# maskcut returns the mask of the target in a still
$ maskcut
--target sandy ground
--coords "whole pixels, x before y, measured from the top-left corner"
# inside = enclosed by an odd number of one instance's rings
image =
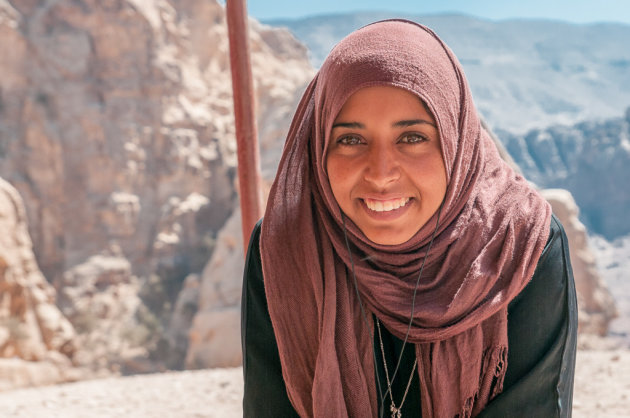
[[[168,373],[105,379],[45,387],[24,389],[0,393],[0,416],[7,417],[51,418],[56,417],[136,417],[140,418],[159,417],[241,417],[242,372],[240,368]],[[573,416],[577,418],[609,418],[630,417],[630,350],[625,349],[609,350],[582,350],[578,352]]]
[[[576,372],[574,391],[573,418],[613,418],[630,417],[630,349],[623,350],[619,349],[608,351],[582,350],[577,353]]]

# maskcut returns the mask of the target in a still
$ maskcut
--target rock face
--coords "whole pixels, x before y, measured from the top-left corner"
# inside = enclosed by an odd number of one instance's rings
[[[224,367],[240,365],[242,361],[240,334],[240,310],[241,290],[244,262],[241,227],[241,215],[240,210],[236,210],[218,235],[216,249],[211,259],[203,271],[201,289],[199,296],[199,311],[195,317],[190,334],[190,344],[186,359],[186,368]]]
[[[59,289],[60,304],[81,335],[80,343],[94,348],[95,357],[112,361],[135,346],[148,347],[153,360],[166,361],[171,350],[179,351],[180,368],[184,360],[182,350],[166,332],[179,293],[187,276],[201,273],[215,246],[216,235],[234,210],[236,162],[227,33],[223,6],[215,0],[121,0],[35,1],[0,0],[0,175],[14,185],[24,199],[34,251],[43,274]],[[287,32],[252,22],[250,33],[264,169],[274,171],[288,115],[292,112],[295,91],[302,88],[313,73],[304,48]],[[124,330],[134,323],[145,331],[136,334]]]
[[[628,278],[630,271],[630,235],[610,242],[601,237],[595,237],[590,241],[595,251],[597,264],[600,270],[604,270],[606,282],[611,292],[614,296],[618,313],[618,317],[611,322],[609,330],[610,336],[616,337],[625,340],[625,345],[630,346],[630,308],[630,281]]]
[[[191,325],[194,317],[198,310],[199,296],[200,278],[198,274],[191,274],[186,278],[183,288],[179,293],[173,314],[170,320],[169,326],[166,332],[166,336],[169,347],[172,347],[166,360],[166,366],[170,368],[180,368],[185,365],[184,361],[189,347],[189,338]]]
[[[562,188],[571,191],[581,211],[581,217],[591,233],[599,234],[610,240],[630,234],[630,220],[627,215],[630,204],[630,190],[626,182],[630,175],[630,107],[623,117],[594,122],[586,122],[568,126],[555,126],[541,130],[534,130],[524,135],[513,135],[501,131],[500,136],[506,145],[507,149],[521,168],[527,178],[546,188]]]
[[[92,256],[84,262],[66,271],[58,284],[58,304],[63,314],[73,323],[78,334],[77,339],[79,348],[74,361],[81,366],[99,371],[104,374],[108,372],[129,371],[124,369],[135,357],[148,357],[146,346],[150,333],[158,331],[155,328],[151,329],[148,321],[139,321],[135,314],[140,315],[139,279],[131,274],[131,264],[114,247],[110,252]]]
[[[57,382],[75,379],[82,374],[73,366],[73,359],[77,350],[77,343],[74,329],[55,304],[55,290],[45,279],[39,269],[32,250],[32,245],[28,233],[25,212],[22,200],[15,189],[0,178],[0,386],[0,390],[13,387]]]
[[[593,252],[589,247],[587,239],[586,229],[578,218],[579,210],[570,192],[560,189],[547,189],[542,191],[542,195],[549,201],[554,212],[562,222],[569,241],[571,260],[578,298],[579,313],[578,317],[579,323],[578,329],[579,333],[596,334],[604,337],[608,331],[609,324],[617,315],[615,302],[606,285],[600,277],[597,271],[597,266]]]

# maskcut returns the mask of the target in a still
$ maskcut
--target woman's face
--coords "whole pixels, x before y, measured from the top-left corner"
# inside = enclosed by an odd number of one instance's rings
[[[334,197],[342,210],[361,230],[373,242],[386,245],[394,245],[406,242],[425,224],[438,209],[444,197],[447,183],[438,130],[434,119],[417,96],[405,90],[389,86],[377,86],[360,89],[348,99],[335,119],[330,136],[326,159],[327,172]]]

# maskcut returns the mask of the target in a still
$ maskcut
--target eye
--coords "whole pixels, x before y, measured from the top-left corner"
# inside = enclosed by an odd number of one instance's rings
[[[339,137],[336,142],[341,145],[346,145],[350,146],[355,145],[359,145],[364,143],[363,139],[361,137],[354,135],[346,135]]]
[[[428,141],[429,139],[425,136],[421,134],[417,133],[405,133],[399,138],[398,142],[400,143],[409,144],[413,144],[422,143]]]

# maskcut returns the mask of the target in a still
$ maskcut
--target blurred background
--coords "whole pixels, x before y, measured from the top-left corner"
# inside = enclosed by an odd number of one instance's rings
[[[224,4],[215,0],[0,0],[0,313],[0,389],[73,381],[96,377],[240,365],[240,295],[243,262],[228,44]],[[394,17],[405,17],[432,27],[453,50],[465,69],[478,110],[523,174],[541,189],[568,230],[580,308],[580,348],[586,349],[614,347],[626,349],[630,346],[630,186],[630,5],[624,1],[606,1],[595,7],[590,1],[476,2],[302,2],[250,0],[250,36],[261,158],[265,189],[272,181],[289,123],[302,92],[333,45],[345,35],[371,21]]]
[[[425,16],[435,14],[463,14],[487,20],[521,19],[552,20],[586,24],[607,22],[630,23],[630,7],[625,0],[608,0],[596,5],[587,0],[557,0],[553,1],[535,0],[525,3],[515,0],[508,0],[500,2],[489,0],[480,0],[473,2],[462,0],[425,0],[421,2],[410,0],[398,0],[386,3],[380,0],[349,0],[342,2],[331,0],[322,0],[317,2],[299,3],[288,0],[251,0],[247,2],[249,14],[258,20],[266,21],[282,18],[294,19],[317,15],[354,14],[358,12],[386,10],[392,16],[408,15]]]

